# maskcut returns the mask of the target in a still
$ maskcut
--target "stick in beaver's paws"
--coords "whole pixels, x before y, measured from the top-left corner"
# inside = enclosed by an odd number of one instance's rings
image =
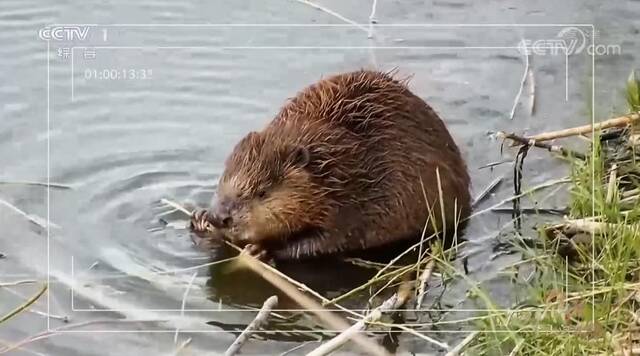
[[[212,224],[208,210],[204,209],[198,209],[192,213],[190,224],[190,228],[201,240],[193,242],[200,246],[205,241],[216,238],[222,240],[227,240],[223,233]],[[267,250],[258,244],[247,244],[244,248],[242,252],[247,254],[263,262],[271,262],[271,259],[268,254]]]

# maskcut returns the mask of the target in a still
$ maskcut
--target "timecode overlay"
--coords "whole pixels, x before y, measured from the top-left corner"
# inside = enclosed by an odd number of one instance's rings
[[[48,176],[53,177],[65,166],[55,148],[57,132],[75,129],[65,126],[65,114],[81,116],[88,126],[77,142],[79,160],[94,142],[96,134],[108,123],[136,133],[114,138],[104,154],[120,158],[125,147],[135,147],[138,136],[150,151],[175,147],[188,151],[190,143],[204,150],[213,144],[216,155],[192,164],[222,163],[226,152],[247,132],[261,128],[283,102],[301,88],[330,73],[362,68],[399,69],[432,78],[434,85],[416,80],[417,90],[447,100],[446,78],[455,77],[458,85],[470,85],[498,97],[502,123],[508,123],[514,91],[493,92],[479,81],[503,81],[517,88],[523,74],[523,57],[533,58],[537,66],[552,69],[556,86],[538,88],[562,105],[579,106],[575,93],[584,91],[573,78],[594,78],[596,51],[589,51],[594,29],[591,24],[449,24],[375,25],[368,33],[356,25],[250,24],[108,24],[53,24],[38,31],[47,51],[47,78]],[[49,191],[47,213],[50,224],[47,232],[48,312],[54,314],[60,305],[78,320],[130,319],[141,321],[129,330],[102,325],[98,329],[78,332],[229,332],[206,324],[222,320],[229,323],[247,324],[254,316],[256,308],[235,304],[233,300],[211,297],[207,286],[216,282],[210,271],[212,261],[157,257],[151,264],[147,258],[148,249],[172,243],[167,239],[184,239],[183,248],[188,254],[189,235],[185,227],[188,218],[176,212],[166,226],[156,227],[157,221],[169,218],[143,215],[138,219],[130,219],[127,204],[107,200],[109,194],[121,193],[105,184],[105,212],[90,218],[65,216],[64,211],[72,208],[91,216],[92,209]],[[492,77],[465,76],[465,71],[453,72],[446,61],[462,61],[470,66],[469,73],[487,73],[482,67],[493,58],[506,59],[502,74],[492,69]],[[446,308],[421,308],[424,312],[448,313],[462,319],[491,310],[470,304],[454,303]],[[202,121],[189,121],[204,112],[219,135],[209,139],[200,134]],[[151,192],[144,196],[152,204],[166,197],[159,188],[137,187]],[[55,242],[64,239],[75,242],[78,250],[60,251]],[[175,130],[175,138],[169,141],[154,138],[159,129]],[[461,117],[471,115],[462,104],[444,110]],[[126,158],[112,159],[113,181],[118,180],[116,166]],[[468,280],[448,288],[469,291]],[[544,122],[545,129],[562,128],[567,124]],[[469,330],[431,330],[430,332],[468,333]],[[165,239],[157,238],[165,229],[175,231]],[[482,270],[466,279],[482,281]],[[120,237],[126,229],[137,231],[134,236]],[[82,253],[83,246],[93,246],[91,256]],[[366,305],[352,310],[366,314]],[[93,236],[104,245],[91,245]],[[593,81],[588,89],[593,103]],[[308,332],[294,327],[286,332]],[[345,316],[341,308],[328,309]],[[563,38],[569,28],[575,35]],[[269,332],[283,331],[275,326]],[[103,184],[97,179],[89,184]],[[53,228],[53,223],[66,228]]]

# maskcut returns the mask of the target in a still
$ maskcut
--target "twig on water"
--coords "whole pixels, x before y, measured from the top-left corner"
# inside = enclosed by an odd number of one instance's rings
[[[318,4],[312,2],[307,0],[294,0],[300,3],[308,5],[316,9],[326,13],[339,19],[369,34],[369,29],[354,21],[330,9]]]
[[[48,284],[45,283],[41,289],[27,301],[15,309],[0,318],[0,324],[10,319],[21,312],[26,309],[37,301],[44,293],[48,288]]]
[[[534,115],[535,111],[536,101],[536,93],[535,76],[533,75],[533,71],[530,65],[527,76],[527,81],[529,84],[530,101],[529,110],[529,114],[530,116]],[[529,62],[531,62],[531,59],[529,59]],[[529,53],[528,56],[529,58]]]
[[[406,303],[410,296],[411,292],[411,286],[409,282],[405,282],[400,287],[397,293],[394,294],[389,298],[359,321],[338,335],[307,354],[307,356],[319,356],[328,355],[343,345],[352,338],[357,335],[365,329],[368,323],[379,321],[383,314],[401,307]]]
[[[466,347],[470,342],[472,342],[479,333],[478,331],[475,331],[466,336],[461,342],[448,352],[445,356],[458,356]]]
[[[315,343],[319,341],[307,341],[284,352],[279,355],[281,356],[285,356],[297,350],[306,346],[311,343]]]
[[[38,282],[37,280],[19,280],[17,281],[0,283],[0,288],[5,287],[10,287],[27,284],[34,284]]]
[[[192,339],[193,338],[188,338],[185,340],[179,345],[178,346],[174,352],[173,355],[176,356],[180,355],[185,348],[191,343]]]
[[[520,43],[519,49],[521,49],[524,51],[525,67],[524,72],[522,76],[518,92],[517,92],[512,108],[510,112],[510,118],[512,121],[515,115],[516,109],[520,101],[521,96],[530,70],[529,67],[529,56],[525,41],[523,39]]]
[[[575,157],[583,160],[587,157],[583,154],[572,150],[570,150],[558,145],[552,145],[541,142],[537,140],[525,137],[519,136],[513,133],[507,133],[500,131],[495,135],[499,138],[504,139],[509,139],[517,143],[524,145],[530,145],[548,150],[548,151],[558,153],[565,157]]]
[[[50,221],[48,222],[44,219],[40,217],[35,215],[29,214],[20,209],[8,202],[0,198],[0,205],[3,205],[7,207],[18,214],[26,218],[26,219],[42,228],[46,230],[47,226],[55,228],[59,228],[59,226]]]
[[[72,189],[72,186],[56,183],[37,182],[33,181],[18,181],[0,180],[0,185],[23,185],[32,186],[47,187],[67,190],[68,189]]]
[[[479,167],[478,166],[478,170],[486,169],[487,168],[491,168],[504,164],[510,164],[514,162],[510,159],[505,159],[500,161],[492,162],[488,163]]]
[[[175,209],[180,211],[189,216],[193,215],[192,214],[192,212],[188,210],[181,205],[175,202],[168,199],[163,198],[162,197],[161,202],[174,208]]]
[[[269,315],[272,309],[277,305],[278,301],[277,296],[271,296],[264,302],[262,307],[254,319],[244,330],[236,339],[225,352],[225,356],[231,356],[236,355],[251,336],[255,330],[257,330],[266,322]]]
[[[476,206],[481,202],[492,192],[498,187],[503,180],[504,176],[495,179],[481,192],[479,193],[472,203],[472,207]]]
[[[561,215],[565,215],[569,213],[569,209],[565,208],[559,208],[561,209],[556,208],[530,207],[520,207],[519,209],[522,214],[540,214]],[[495,213],[508,213],[512,214],[514,210],[512,207],[506,207],[502,208],[492,208],[491,211]]]
[[[512,196],[503,200],[492,206],[482,210],[475,212],[468,217],[468,220],[472,218],[480,215],[499,207],[518,198],[531,194],[539,190],[553,186],[559,184],[565,184],[571,182],[571,179],[567,177],[558,179],[548,181],[535,186],[527,190],[522,192],[521,194]]]
[[[181,304],[180,316],[184,318],[184,312],[186,304],[186,302],[189,292],[198,273],[196,270],[192,275],[184,292]],[[174,344],[177,344],[178,337],[179,331],[179,327],[176,327],[175,333],[174,336]]]
[[[0,350],[0,354],[5,354],[9,352],[20,348],[23,346],[35,341],[45,339],[54,336],[61,332],[69,330],[73,330],[88,326],[100,324],[130,324],[135,323],[156,322],[154,323],[163,322],[167,322],[168,320],[155,320],[95,320],[66,325],[30,336],[23,339],[14,344],[1,349]]]
[[[373,38],[374,36],[374,26],[377,22],[377,20],[375,16],[376,14],[377,0],[372,0],[372,5],[371,12],[369,16],[369,27],[368,38]]]
[[[538,142],[546,141],[561,138],[590,133],[593,131],[597,131],[608,128],[626,126],[640,119],[640,112],[635,112],[629,114],[597,123],[594,125],[590,124],[572,128],[555,131],[547,132],[527,137],[525,138],[528,140],[534,140]]]

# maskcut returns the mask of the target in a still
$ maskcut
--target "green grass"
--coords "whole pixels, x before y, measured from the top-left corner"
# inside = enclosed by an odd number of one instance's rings
[[[571,257],[563,256],[562,247],[573,232],[567,232],[566,238],[549,238],[548,230],[540,229],[537,247],[524,247],[515,240],[514,245],[521,250],[524,259],[531,260],[535,270],[533,277],[526,281],[519,281],[516,288],[527,291],[525,300],[513,306],[513,311],[497,311],[491,302],[485,304],[490,310],[477,326],[481,331],[466,352],[471,355],[590,355],[631,354],[631,350],[640,351],[640,203],[623,204],[622,199],[634,194],[633,189],[640,186],[639,182],[630,172],[640,172],[637,153],[631,148],[625,148],[623,141],[616,149],[624,153],[612,155],[610,146],[606,149],[599,144],[600,140],[596,136],[592,153],[585,161],[576,160],[571,164],[570,219],[577,219],[597,217],[596,221],[601,222],[604,229],[596,234],[583,234],[581,239],[573,235],[574,240],[583,242],[570,249]],[[627,88],[627,98],[631,110],[640,110],[640,83],[631,75]],[[615,185],[610,188],[611,166],[617,164]]]

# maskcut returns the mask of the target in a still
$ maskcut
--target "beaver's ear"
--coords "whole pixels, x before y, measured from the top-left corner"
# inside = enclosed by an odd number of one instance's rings
[[[307,147],[297,145],[293,147],[288,159],[289,162],[298,167],[304,167],[308,165],[310,161],[310,153]]]

